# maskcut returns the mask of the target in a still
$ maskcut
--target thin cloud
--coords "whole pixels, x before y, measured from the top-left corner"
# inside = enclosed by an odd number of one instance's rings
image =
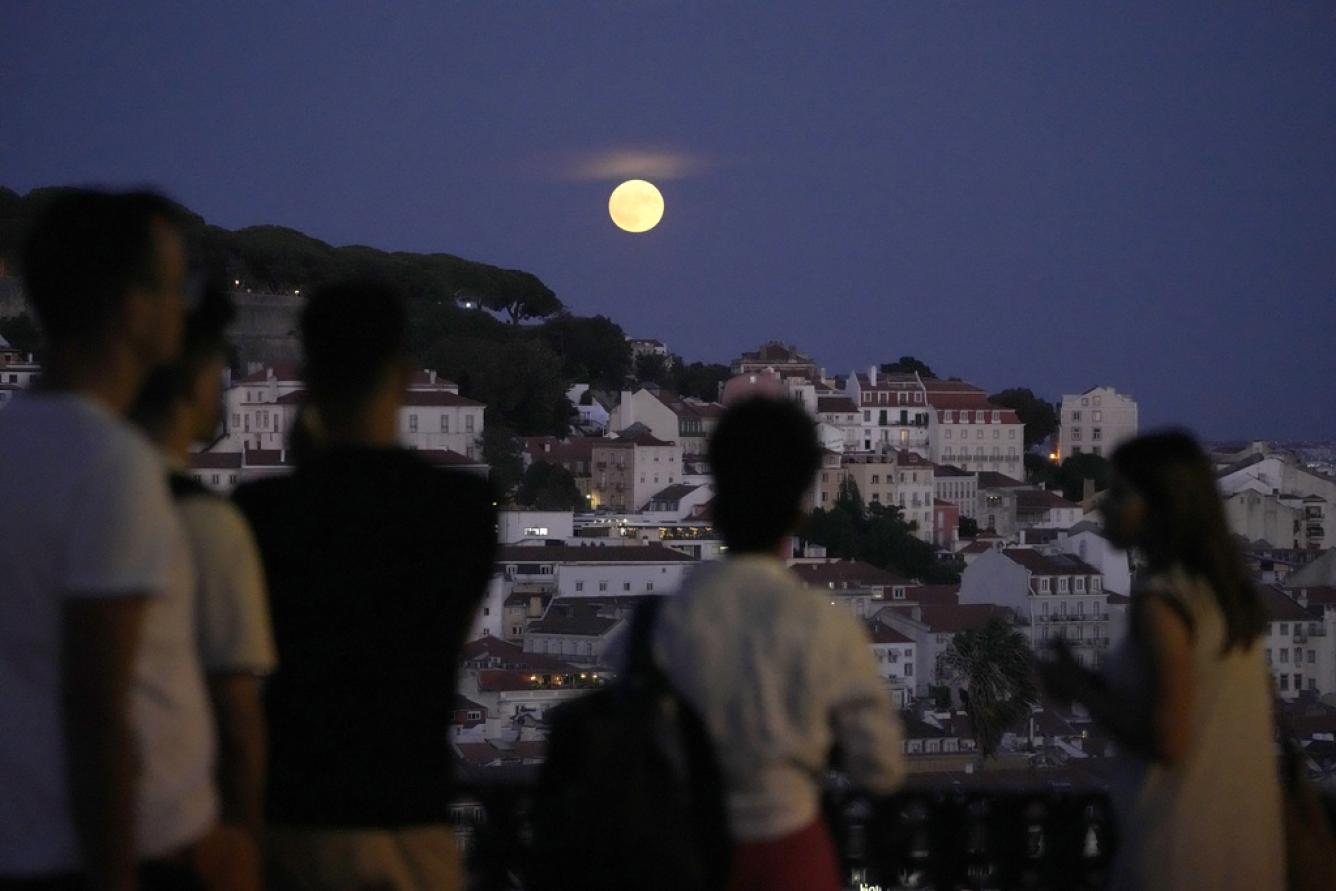
[[[544,176],[573,181],[590,181],[641,178],[656,180],[673,180],[702,175],[715,168],[717,164],[700,155],[668,150],[616,149],[591,152],[575,152],[531,166]]]

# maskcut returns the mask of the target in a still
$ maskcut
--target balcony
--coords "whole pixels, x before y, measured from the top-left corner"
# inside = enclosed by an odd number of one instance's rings
[[[1095,889],[1103,887],[1114,851],[1111,810],[1103,790],[1037,785],[1031,788],[975,788],[943,784],[909,789],[879,803],[829,789],[826,805],[841,856],[845,886],[878,885],[884,888],[1036,888]],[[470,785],[452,807],[452,819],[469,864],[472,890],[517,891],[523,890],[530,829],[526,822],[534,776],[532,767],[488,771],[505,779]]]

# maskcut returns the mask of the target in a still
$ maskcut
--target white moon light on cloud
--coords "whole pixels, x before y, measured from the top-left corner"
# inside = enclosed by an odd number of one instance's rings
[[[614,189],[609,200],[609,213],[614,223],[625,232],[642,233],[651,230],[661,221],[664,211],[664,201],[661,193],[653,184],[644,180],[634,179],[623,182]]]

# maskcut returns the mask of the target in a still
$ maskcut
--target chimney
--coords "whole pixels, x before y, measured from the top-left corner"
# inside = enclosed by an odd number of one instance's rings
[[[873,364],[868,367],[868,378],[871,386],[876,386],[878,381],[878,365]]]

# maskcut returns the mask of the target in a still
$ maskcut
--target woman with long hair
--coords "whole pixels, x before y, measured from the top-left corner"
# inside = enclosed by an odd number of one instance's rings
[[[1119,850],[1111,887],[1123,889],[1274,889],[1285,887],[1281,799],[1274,745],[1271,683],[1260,641],[1268,620],[1227,525],[1210,461],[1191,435],[1167,432],[1132,439],[1113,453],[1111,485],[1102,504],[1107,538],[1117,547],[1137,550],[1145,564],[1133,584],[1128,635],[1099,671],[1087,670],[1060,641],[1040,668],[1051,698],[1081,704],[1116,740],[1122,752],[1111,789],[1119,821]]]

